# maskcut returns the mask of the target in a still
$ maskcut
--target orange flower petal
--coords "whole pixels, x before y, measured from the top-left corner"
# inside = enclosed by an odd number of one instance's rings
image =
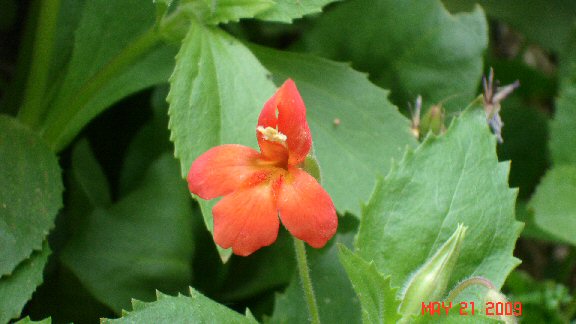
[[[289,232],[297,238],[306,242],[314,248],[322,248],[326,243],[336,232],[338,221],[334,205],[329,195],[313,177],[304,171],[296,168],[291,168],[288,175],[284,180],[280,188],[278,205],[282,222]]]
[[[223,248],[232,248],[234,253],[238,255],[245,256],[249,255],[262,247],[270,245],[276,240],[279,227],[278,213],[272,189],[266,182],[259,185],[242,188],[226,196],[213,207],[214,229],[214,238],[216,243]]]
[[[253,149],[242,145],[232,144],[228,144],[215,147],[207,151],[194,161],[188,174],[187,179],[190,191],[195,194],[204,199],[211,199],[228,194],[235,190],[259,168],[255,164],[255,160],[259,157],[259,153]]]
[[[260,115],[258,122],[258,126],[277,128],[279,132],[287,136],[286,144],[288,149],[289,155],[288,164],[294,166],[299,164],[304,161],[311,147],[312,141],[309,127],[306,120],[306,108],[293,80],[288,79],[266,103]],[[263,135],[257,132],[258,141],[263,155],[267,157],[273,155],[267,152],[271,149],[269,141],[264,140]]]

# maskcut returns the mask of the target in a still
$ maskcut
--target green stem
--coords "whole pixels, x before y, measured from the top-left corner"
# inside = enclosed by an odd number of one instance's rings
[[[318,308],[313,288],[309,270],[304,242],[294,237],[294,244],[299,274],[304,292],[309,311],[311,318],[311,323],[316,324],[320,324],[320,320]]]
[[[467,288],[474,285],[480,285],[493,290],[497,290],[490,280],[482,277],[472,277],[462,282],[456,287],[451,291],[446,299],[446,302],[453,302],[458,295]]]
[[[21,121],[34,127],[37,126],[43,116],[45,107],[43,100],[47,87],[54,44],[55,32],[57,24],[60,5],[60,0],[43,0],[40,7],[34,40],[31,64],[25,90],[23,103],[18,116]]]

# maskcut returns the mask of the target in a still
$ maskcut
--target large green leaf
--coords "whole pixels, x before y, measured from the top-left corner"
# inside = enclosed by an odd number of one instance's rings
[[[363,323],[393,323],[399,320],[401,316],[397,311],[401,301],[397,299],[397,289],[390,286],[390,276],[384,277],[375,267],[372,263],[368,263],[345,247],[341,246],[339,250],[339,257],[341,262],[346,270],[361,303]]]
[[[542,229],[576,246],[576,165],[566,165],[552,168],[545,176],[538,187],[530,203],[530,207],[534,209],[534,218],[537,225]]]
[[[81,19],[75,34],[74,46],[62,85],[55,98],[47,119],[46,136],[57,149],[61,149],[70,142],[87,123],[113,103],[134,92],[158,83],[166,82],[173,68],[173,59],[176,49],[171,46],[162,44],[160,36],[149,33],[143,36],[154,24],[154,6],[152,1],[127,0],[111,3],[105,0],[88,0],[84,6]],[[130,57],[126,56],[127,47],[133,53],[140,53]]]
[[[355,219],[348,216],[340,219],[339,232],[331,241],[327,247],[319,250],[307,248],[310,272],[314,290],[318,305],[321,321],[325,323],[360,323],[361,317],[359,303],[344,269],[338,259],[338,243],[350,246],[352,242],[355,231],[348,231],[346,223]],[[284,293],[277,295],[273,313],[269,323],[309,323],[309,315],[300,279],[295,273],[288,287]]]
[[[154,295],[154,289],[161,289],[168,292],[184,291],[191,279],[191,260],[194,248],[192,235],[190,199],[184,184],[179,176],[177,165],[170,155],[164,154],[151,165],[140,187],[129,194],[108,209],[97,209],[89,215],[84,228],[79,228],[62,253],[61,258],[63,262],[98,299],[118,312],[124,307],[128,306],[132,297],[151,301]]]
[[[467,234],[460,251],[460,255],[452,273],[448,289],[454,287],[455,283],[472,276],[481,276],[492,281],[496,287],[500,288],[508,274],[520,261],[511,255],[522,227],[514,218],[514,207],[517,190],[509,188],[507,182],[509,163],[499,163],[495,151],[495,139],[488,129],[484,112],[480,109],[469,109],[454,121],[445,135],[438,137],[430,136],[415,150],[409,150],[401,162],[396,165],[383,181],[378,183],[372,197],[364,210],[356,245],[358,254],[365,260],[373,260],[380,273],[390,274],[393,286],[398,287],[444,243],[460,223],[468,227]]]
[[[274,21],[290,23],[294,19],[303,17],[304,15],[321,12],[323,7],[328,4],[340,0],[309,0],[305,1],[299,0],[275,0],[275,5],[269,9],[257,15],[255,18],[268,21]]]
[[[186,176],[193,161],[204,152],[217,145],[228,143],[237,143],[256,147],[255,130],[259,113],[265,102],[275,92],[274,84],[267,77],[267,72],[247,48],[238,41],[219,29],[206,27],[194,22],[189,31],[176,58],[176,67],[170,80],[171,88],[168,96],[170,121],[171,138],[175,146],[175,155],[180,159],[182,176]]]
[[[29,259],[25,260],[15,268],[12,274],[0,278],[0,323],[6,323],[11,319],[19,316],[26,303],[32,296],[37,287],[43,280],[43,271],[51,251],[46,241],[41,251],[34,252]]]
[[[190,289],[190,297],[182,295],[175,296],[170,296],[157,292],[157,301],[146,303],[136,300],[131,301],[133,310],[124,314],[122,318],[112,320],[106,319],[101,320],[101,324],[116,323],[203,323],[257,323],[254,319],[235,312],[221,304],[215,302],[191,288]]]
[[[171,79],[171,88],[168,96],[171,137],[175,147],[175,156],[180,159],[182,176],[186,176],[193,161],[204,152],[217,145],[228,143],[236,143],[256,147],[255,130],[259,113],[265,102],[275,92],[274,84],[267,77],[268,73],[247,48],[235,39],[217,28],[206,27],[192,21],[191,27],[176,58],[176,66]],[[212,220],[211,209],[215,202],[199,200],[207,227],[212,231]],[[232,253],[228,250],[220,252],[225,261]]]
[[[563,49],[566,40],[574,25],[575,14],[576,10],[576,2],[568,0],[534,0],[530,1],[518,0],[509,0],[505,1],[497,0],[442,0],[451,11],[469,10],[479,3],[490,17],[504,22],[519,32],[531,42],[535,42],[549,49],[557,51]]]
[[[352,0],[342,4],[320,17],[315,27],[304,36],[305,45],[310,50],[333,59],[351,61],[356,68],[370,73],[371,77],[376,83],[392,90],[393,102],[403,106],[412,101],[419,95],[423,96],[424,102],[435,103],[453,96],[445,105],[453,109],[461,109],[463,105],[470,101],[476,93],[482,70],[483,53],[488,45],[487,24],[483,11],[477,6],[473,12],[451,15],[443,6],[440,0],[413,0],[405,1],[383,0]]]
[[[57,158],[44,141],[36,134],[12,118],[4,115],[0,115],[0,181],[1,185],[0,190],[0,277],[12,272],[16,266],[29,256],[33,250],[42,250],[42,243],[53,226],[55,217],[62,204],[62,194],[63,186]]]
[[[278,51],[255,47],[254,52],[265,66],[269,69],[281,80],[289,77],[294,79],[302,95],[307,107],[307,116],[311,129],[314,144],[315,154],[321,167],[323,185],[331,195],[338,210],[342,212],[350,211],[356,215],[360,215],[360,203],[368,198],[374,186],[376,176],[386,174],[393,159],[400,159],[406,146],[414,146],[417,142],[410,132],[410,124],[387,99],[388,91],[379,88],[369,82],[365,75],[353,70],[348,66],[312,56]]]

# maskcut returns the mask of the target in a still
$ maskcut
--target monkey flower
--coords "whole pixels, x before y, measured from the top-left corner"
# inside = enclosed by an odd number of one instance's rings
[[[187,178],[190,191],[204,199],[212,199],[220,196],[224,196],[212,209],[214,225],[214,241],[223,248],[231,248],[235,254],[243,256],[249,255],[262,247],[270,245],[276,240],[281,220],[286,229],[295,237],[306,242],[312,247],[321,248],[336,232],[338,220],[332,200],[316,179],[301,168],[311,148],[312,140],[306,117],[305,105],[293,81],[288,79],[265,104],[260,114],[256,131],[260,152],[242,145],[228,144],[215,147],[206,152],[193,162]]]

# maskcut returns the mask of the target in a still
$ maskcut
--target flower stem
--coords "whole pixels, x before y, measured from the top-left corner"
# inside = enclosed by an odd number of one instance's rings
[[[318,308],[313,288],[309,270],[304,242],[294,237],[294,244],[299,274],[301,281],[311,319],[311,323],[316,324],[320,324],[320,320]]]
[[[446,299],[447,302],[453,302],[458,295],[467,288],[474,285],[478,285],[483,286],[489,289],[496,290],[495,286],[493,285],[491,281],[485,278],[481,277],[472,277],[462,282],[456,287],[451,291]]]
[[[39,14],[33,43],[31,64],[24,95],[24,100],[18,116],[21,121],[32,126],[37,126],[44,113],[45,106],[43,101],[48,83],[51,59],[54,45],[54,41],[60,5],[60,0],[47,0],[40,4]]]

